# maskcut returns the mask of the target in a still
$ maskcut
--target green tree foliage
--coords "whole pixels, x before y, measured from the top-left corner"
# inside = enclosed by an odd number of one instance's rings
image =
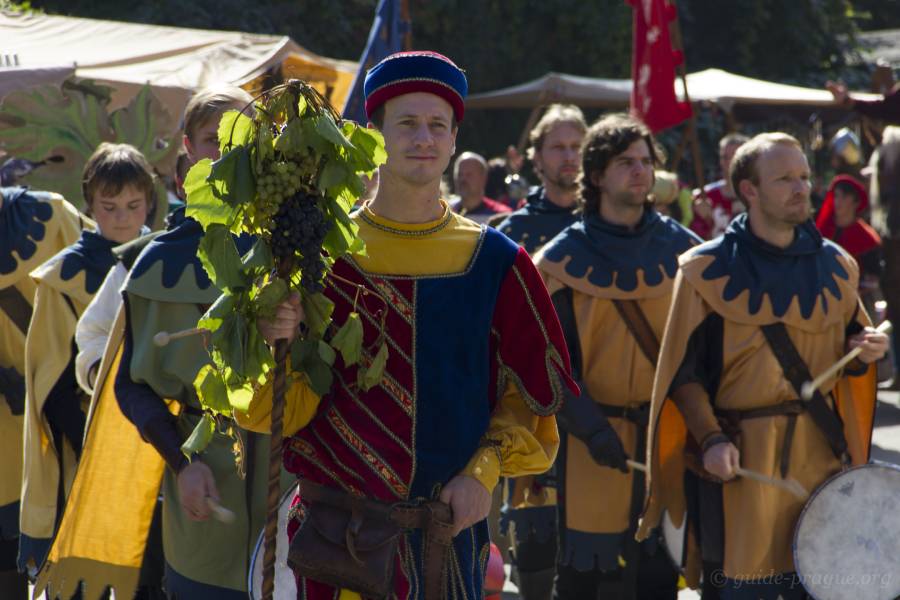
[[[466,69],[473,94],[538,78],[550,70],[599,77],[628,77],[630,73],[631,8],[622,0],[410,0],[414,46],[442,51]],[[844,53],[856,30],[900,26],[900,2],[889,0],[677,0],[689,70],[717,67],[756,77],[816,86],[842,73]],[[31,6],[53,13],[160,24],[289,35],[310,50],[337,58],[358,60],[365,42],[378,0],[258,0],[252,3],[241,0],[151,0],[134,6],[112,0],[31,0]],[[471,111],[461,132],[457,147],[477,149],[489,155],[500,153],[509,143],[516,143],[529,111]]]

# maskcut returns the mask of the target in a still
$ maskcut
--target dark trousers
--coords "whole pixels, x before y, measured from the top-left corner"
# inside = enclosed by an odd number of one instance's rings
[[[604,571],[595,570],[583,572],[564,565],[558,565],[554,589],[553,600],[630,600],[623,580],[624,570]],[[661,547],[656,547],[651,555],[644,551],[646,544],[642,544],[634,598],[638,600],[675,600],[677,596],[678,573],[669,557]]]

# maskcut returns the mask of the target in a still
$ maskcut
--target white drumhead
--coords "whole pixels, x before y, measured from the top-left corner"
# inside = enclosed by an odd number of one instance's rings
[[[278,532],[276,542],[275,584],[274,593],[274,600],[296,600],[297,596],[296,580],[293,572],[287,564],[287,560],[289,545],[287,530],[288,515],[293,497],[297,492],[296,486],[284,493],[279,507],[278,518]],[[250,600],[260,600],[262,596],[262,578],[264,547],[264,531],[260,533],[251,561],[248,582]]]
[[[667,510],[663,515],[662,524],[662,533],[667,553],[678,571],[683,571],[684,565],[684,559],[685,537],[687,526],[687,514],[683,517],[681,526],[676,528]]]
[[[900,595],[900,466],[877,462],[853,468],[835,475],[816,490],[802,511],[795,531],[793,552],[796,570],[804,587],[815,600],[893,600]]]

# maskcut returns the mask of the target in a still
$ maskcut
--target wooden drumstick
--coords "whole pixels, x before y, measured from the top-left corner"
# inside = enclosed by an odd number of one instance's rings
[[[738,476],[775,486],[791,493],[804,500],[808,498],[809,494],[800,483],[793,479],[776,479],[751,470],[745,469],[739,466],[734,470]],[[629,467],[639,471],[646,472],[647,468],[645,464],[629,459],[626,462]]]
[[[802,399],[807,401],[812,398],[816,390],[820,387],[860,354],[862,350],[862,346],[858,346],[850,351],[842,358],[820,375],[810,382],[803,383],[801,394]],[[891,331],[892,325],[890,321],[883,321],[876,330],[876,332],[888,334]]]
[[[737,466],[734,471],[738,476],[774,486],[793,494],[799,498],[806,500],[809,496],[808,492],[799,482],[792,478],[784,479],[779,479]]]
[[[203,328],[193,328],[171,333],[162,330],[154,336],[153,339],[154,344],[159,347],[163,347],[167,345],[172,341],[177,339],[205,333],[206,333],[210,330]]]
[[[207,496],[206,499],[207,505],[210,509],[215,519],[223,523],[229,524],[235,521],[236,516],[234,512],[224,507],[211,497]]]

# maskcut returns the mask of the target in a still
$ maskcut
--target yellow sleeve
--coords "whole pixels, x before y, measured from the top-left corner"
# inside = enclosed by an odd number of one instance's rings
[[[501,477],[515,477],[545,472],[552,466],[559,446],[559,438],[555,416],[539,417],[528,408],[515,385],[511,381],[493,414],[481,446],[461,474],[476,478],[491,493]]]
[[[321,398],[311,390],[304,375],[288,370],[288,387],[285,393],[285,409],[283,421],[283,431],[285,436],[292,435],[308,424],[316,413]],[[236,422],[245,429],[260,433],[269,433],[271,429],[272,391],[272,384],[274,371],[272,371],[264,385],[255,393],[246,412],[235,410],[234,415]]]

